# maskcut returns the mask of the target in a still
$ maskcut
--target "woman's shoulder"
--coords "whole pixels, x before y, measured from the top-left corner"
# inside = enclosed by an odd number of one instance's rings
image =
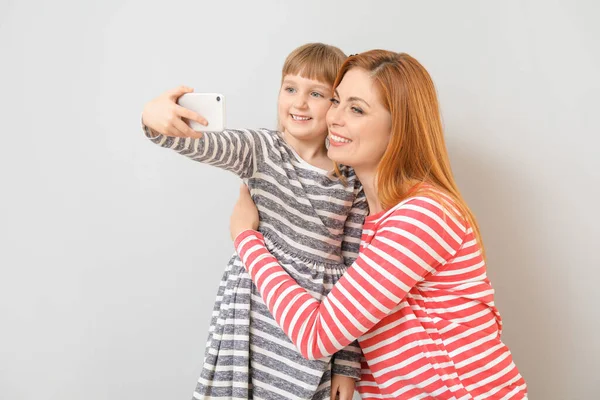
[[[399,215],[409,215],[414,219],[440,222],[450,220],[453,226],[460,231],[465,231],[467,223],[464,215],[460,208],[456,199],[446,191],[430,184],[422,184],[410,190],[408,196],[386,211],[380,214],[382,219],[386,219],[393,218]]]

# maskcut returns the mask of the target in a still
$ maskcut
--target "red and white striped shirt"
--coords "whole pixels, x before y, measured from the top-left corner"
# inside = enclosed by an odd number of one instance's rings
[[[510,351],[500,339],[501,318],[494,304],[494,292],[486,275],[486,266],[472,230],[453,208],[452,201],[440,192],[431,192],[407,199],[389,210],[367,218],[364,226],[360,256],[322,302],[317,301],[291,278],[266,249],[261,234],[250,230],[244,232],[235,239],[236,249],[275,319],[306,358],[317,359],[332,354],[358,339],[365,357],[357,389],[364,399],[526,399],[527,388],[512,359]]]

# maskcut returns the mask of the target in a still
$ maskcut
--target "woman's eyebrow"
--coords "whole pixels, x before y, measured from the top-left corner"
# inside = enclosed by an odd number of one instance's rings
[[[347,101],[351,102],[354,101],[362,102],[363,103],[370,107],[370,105],[363,99],[359,97],[354,96],[347,98]],[[338,92],[336,88],[335,93],[338,98],[340,97]]]

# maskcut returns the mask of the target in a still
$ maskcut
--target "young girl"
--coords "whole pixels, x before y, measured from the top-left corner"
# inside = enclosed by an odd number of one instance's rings
[[[254,130],[227,130],[222,133],[194,133],[181,119],[164,117],[167,108],[174,115],[203,122],[203,118],[176,105],[175,100],[190,89],[174,91],[148,104],[143,113],[144,130],[151,140],[163,147],[170,148],[194,160],[229,170],[246,180],[260,214],[260,230],[265,238],[267,247],[278,260],[286,262],[286,271],[318,301],[326,295],[357,255],[363,221],[367,206],[358,181],[352,169],[343,167],[338,173],[333,173],[333,163],[327,158],[325,142],[327,131],[325,119],[335,77],[346,56],[337,48],[321,44],[307,44],[293,51],[286,60],[282,72],[282,83],[278,101],[278,115],[281,132],[264,129]],[[341,399],[352,399],[354,380],[359,378],[361,352],[356,342],[335,354],[318,360],[305,360],[274,320],[238,257],[234,254],[228,263],[219,288],[209,332],[203,368],[194,394],[194,398],[328,399],[338,393]]]

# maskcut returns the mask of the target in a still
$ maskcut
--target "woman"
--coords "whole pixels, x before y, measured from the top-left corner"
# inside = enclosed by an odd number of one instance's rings
[[[327,118],[330,144],[328,156],[339,163],[352,166],[364,187],[370,211],[364,226],[360,256],[322,302],[314,299],[292,279],[266,249],[261,234],[253,230],[257,225],[256,210],[246,191],[242,191],[231,220],[231,231],[237,251],[275,319],[306,358],[317,359],[330,355],[358,338],[364,356],[361,380],[356,386],[363,398],[508,399],[524,399],[527,395],[526,385],[513,362],[511,353],[501,339],[501,318],[494,304],[494,292],[487,277],[484,250],[475,218],[459,193],[450,168],[434,85],[427,71],[411,56],[380,50],[374,50],[348,58],[334,83],[335,92]]]

